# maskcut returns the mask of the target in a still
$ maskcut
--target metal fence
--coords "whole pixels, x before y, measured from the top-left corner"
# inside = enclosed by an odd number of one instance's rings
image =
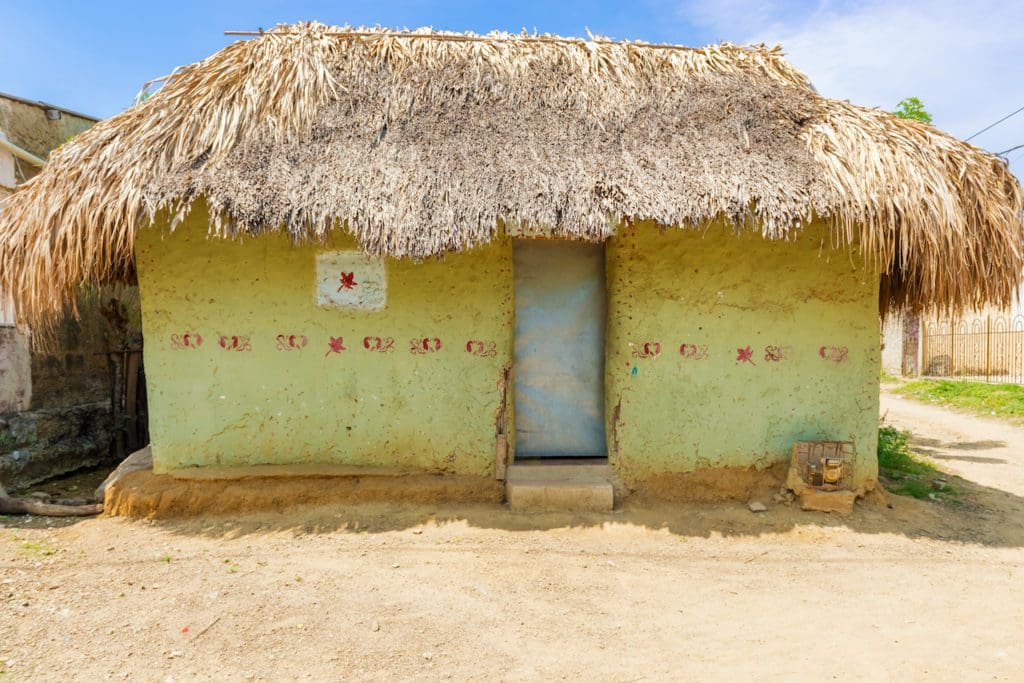
[[[999,315],[976,318],[969,321],[939,321],[927,322],[922,325],[921,373],[926,376],[958,378],[997,383],[1011,383],[1024,384],[1024,315],[1005,316]]]

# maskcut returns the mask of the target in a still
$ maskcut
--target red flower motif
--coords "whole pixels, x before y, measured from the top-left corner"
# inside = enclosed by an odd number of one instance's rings
[[[335,337],[331,336],[328,345],[328,351],[325,353],[325,357],[333,353],[340,353],[343,351],[347,350],[343,343],[343,337]]]
[[[343,289],[352,289],[359,284],[354,280],[354,272],[340,272],[340,285],[336,291],[339,292]]]
[[[755,364],[752,358],[753,354],[752,348],[748,345],[746,348],[737,348],[737,356],[736,360],[739,362],[746,362],[755,365]]]

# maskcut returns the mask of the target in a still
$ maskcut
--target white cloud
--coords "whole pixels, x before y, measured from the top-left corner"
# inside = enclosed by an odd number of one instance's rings
[[[895,2],[891,1],[792,3],[727,0],[723,2],[688,2],[680,8],[681,19],[709,30],[718,37],[739,42],[782,43],[792,63],[805,72],[823,95],[890,110],[904,97],[917,96],[924,102],[936,125],[962,138],[970,135],[1024,104],[1024,88],[1020,87],[1024,73],[1024,3],[1017,0],[933,0],[929,2]],[[1024,112],[971,141],[995,153],[1024,142]],[[1011,165],[1020,177],[1024,174],[1024,156]]]

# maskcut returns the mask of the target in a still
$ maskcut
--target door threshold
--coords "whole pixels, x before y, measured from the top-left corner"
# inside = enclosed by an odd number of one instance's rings
[[[537,467],[554,466],[595,466],[608,465],[609,463],[607,456],[561,456],[557,457],[545,456],[534,457],[524,456],[516,456],[511,464],[514,466]]]

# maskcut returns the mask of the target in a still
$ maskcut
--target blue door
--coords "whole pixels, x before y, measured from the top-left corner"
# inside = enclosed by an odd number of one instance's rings
[[[604,339],[606,312],[604,267],[604,246],[561,240],[523,240],[513,241],[516,312],[514,384],[515,395],[516,455],[521,457],[606,456],[604,421]]]

